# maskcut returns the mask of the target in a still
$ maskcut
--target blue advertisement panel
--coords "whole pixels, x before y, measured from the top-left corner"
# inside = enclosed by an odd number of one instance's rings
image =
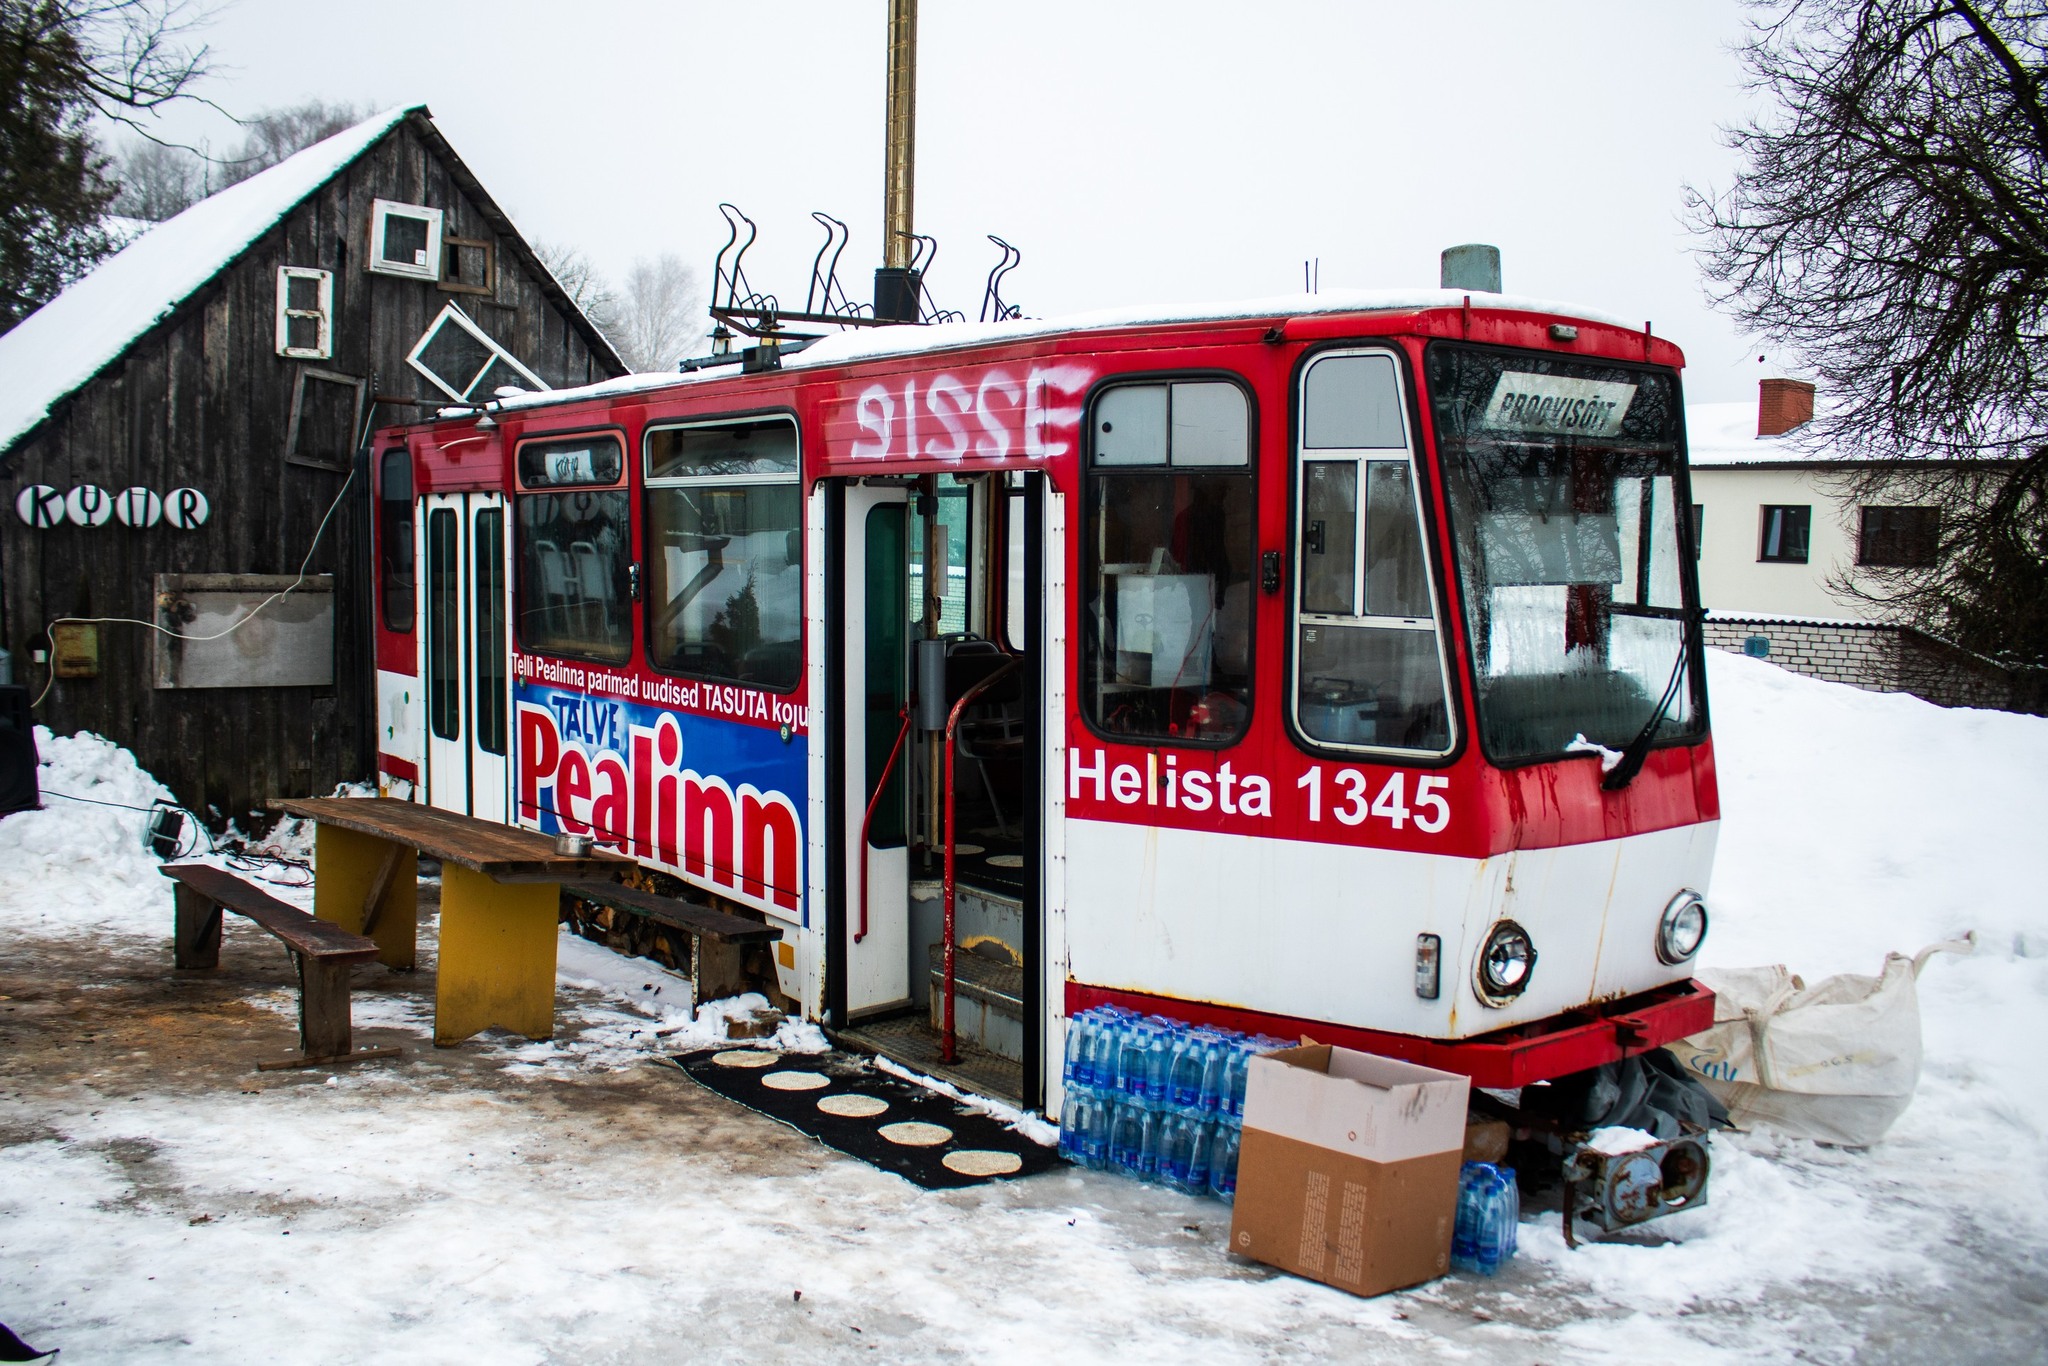
[[[518,820],[546,832],[589,833],[605,848],[640,860],[785,920],[805,921],[804,826],[807,749],[801,729],[775,717],[776,700],[754,690],[686,684],[694,701],[750,720],[700,715],[520,678],[514,691]]]

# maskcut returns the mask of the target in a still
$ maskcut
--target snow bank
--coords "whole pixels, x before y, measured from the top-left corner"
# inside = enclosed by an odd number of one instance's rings
[[[0,820],[0,919],[10,931],[56,938],[99,938],[111,932],[168,937],[171,920],[171,885],[157,873],[158,861],[143,843],[149,808],[157,799],[171,800],[171,793],[118,745],[86,732],[59,738],[40,725],[35,732],[41,763],[37,774],[45,809],[17,813]]]
[[[1905,694],[1875,694],[1794,674],[1765,662],[1709,650],[1709,685],[1723,816],[1702,966],[1734,968],[1782,963],[1811,982],[1838,971],[1877,973],[1886,955],[1979,930],[1976,956],[1936,956],[1918,983],[1926,1055],[1917,1097],[1880,1145],[1861,1153],[1761,1133],[1717,1135],[1709,1206],[1655,1224],[1666,1245],[1565,1248],[1553,1217],[1524,1224],[1521,1247],[1532,1260],[1615,1306],[1675,1308],[1718,1300],[1759,1302],[1802,1280],[1875,1287],[1891,1280],[1941,1277],[1931,1252],[1945,1244],[2048,1240],[2048,1210],[2013,1194],[2048,1139],[2048,1095],[2042,1087],[2037,1042],[2048,1026],[2048,849],[2040,831],[2048,805],[2048,719],[1935,706]]]

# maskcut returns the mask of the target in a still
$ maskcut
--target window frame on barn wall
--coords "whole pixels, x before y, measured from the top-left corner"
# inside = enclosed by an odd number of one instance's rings
[[[277,276],[276,341],[277,354],[284,358],[322,360],[331,358],[333,350],[333,272],[323,269],[280,265]],[[292,307],[292,284],[296,281],[312,281],[315,286],[315,305],[312,309]],[[291,334],[293,321],[313,319],[315,328],[315,340],[312,346],[294,346]]]
[[[406,363],[456,403],[477,404],[489,401],[494,393],[486,393],[480,398],[470,397],[500,362],[528,382],[531,390],[543,393],[551,388],[451,301],[444,305],[406,357]],[[459,390],[421,359],[444,327],[451,323],[474,339],[490,355]]]
[[[495,243],[487,239],[476,239],[448,236],[443,238],[443,265],[438,285],[443,292],[490,296],[496,293],[496,258]],[[465,278],[460,268],[464,252],[475,252],[480,262],[479,279],[473,282]]]
[[[367,387],[366,381],[360,377],[312,367],[303,367],[296,372],[285,449],[285,460],[290,464],[346,475],[352,467],[355,446],[362,419]],[[309,381],[349,388],[353,394],[345,443],[339,451],[331,455],[301,450],[301,442],[306,432],[306,392]]]
[[[373,203],[370,225],[370,239],[366,268],[369,272],[438,283],[443,273],[444,210],[396,201],[377,199]],[[385,251],[391,222],[394,218],[418,221],[425,226],[425,241],[416,250],[413,261],[391,258]]]

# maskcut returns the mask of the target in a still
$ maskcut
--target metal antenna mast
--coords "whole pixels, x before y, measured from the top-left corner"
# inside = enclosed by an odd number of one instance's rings
[[[915,132],[917,0],[889,0],[887,93],[885,130],[884,262],[875,277],[874,313],[878,320],[916,322],[920,312],[920,280],[913,266],[914,230],[913,224]]]

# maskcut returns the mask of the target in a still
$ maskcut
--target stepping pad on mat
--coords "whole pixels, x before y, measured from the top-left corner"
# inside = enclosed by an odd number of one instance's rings
[[[699,1084],[846,1153],[928,1189],[948,1189],[1031,1175],[1060,1164],[1056,1152],[1028,1139],[998,1121],[936,1093],[876,1071],[865,1059],[844,1054],[786,1055],[769,1050],[704,1050],[675,1056],[672,1061]],[[744,1053],[765,1061],[741,1060]]]

